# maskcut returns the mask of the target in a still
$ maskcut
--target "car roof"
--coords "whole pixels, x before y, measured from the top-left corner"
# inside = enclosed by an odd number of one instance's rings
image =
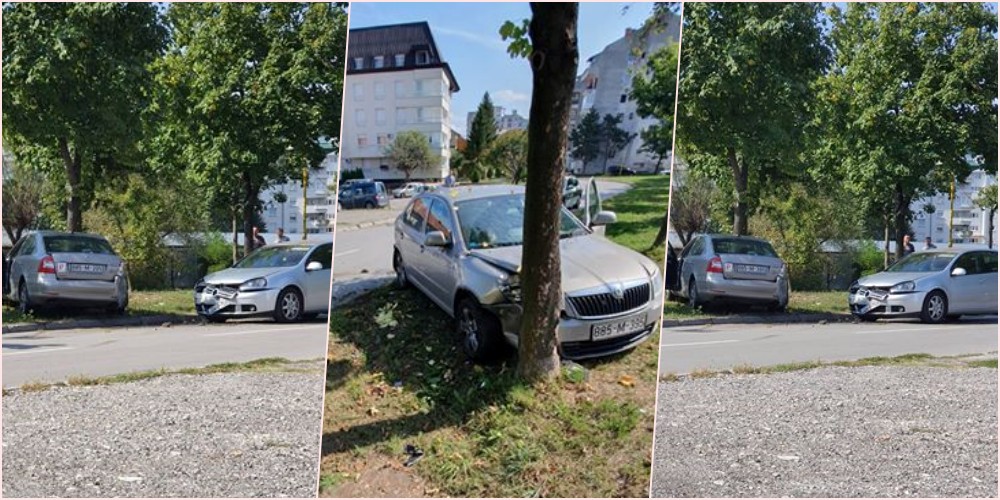
[[[741,236],[734,235],[721,233],[713,233],[704,235],[714,240],[717,239],[737,239],[744,240],[761,242],[771,244],[768,240],[761,238],[750,236],[743,235]]]
[[[48,230],[39,230],[34,233],[43,236],[75,236],[93,238],[105,240],[107,239],[103,236],[98,234],[82,232],[71,232]]]
[[[455,202],[506,195],[516,194],[520,195],[525,193],[525,186],[512,185],[493,184],[489,185],[469,185],[441,188],[434,191],[422,194],[418,197],[437,196],[448,199]]]

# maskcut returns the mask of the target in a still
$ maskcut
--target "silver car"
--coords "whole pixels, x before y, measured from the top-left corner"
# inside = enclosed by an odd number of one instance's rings
[[[442,189],[417,196],[396,220],[393,264],[398,286],[414,285],[448,314],[456,318],[465,354],[477,361],[489,361],[502,352],[503,341],[517,345],[522,313],[520,279],[524,214],[524,188],[512,186],[470,186]],[[561,241],[562,301],[558,334],[560,356],[570,359],[592,358],[629,350],[649,337],[658,323],[661,309],[663,284],[658,266],[645,256],[616,244],[595,233],[563,206],[561,213]],[[612,212],[589,214],[593,225],[598,226],[613,222],[616,218]]]
[[[227,319],[262,316],[271,316],[279,322],[291,322],[313,318],[329,310],[332,260],[332,242],[315,244],[307,243],[282,243],[263,247],[253,252],[229,268],[207,275],[194,288],[194,302],[197,313],[209,321],[220,322]]]
[[[73,305],[106,307],[110,312],[123,313],[128,306],[129,284],[125,264],[104,237],[92,234],[49,231],[36,231],[23,236],[12,248],[4,262],[4,294],[16,303],[20,311],[25,314],[37,307],[52,305]]]
[[[898,261],[885,271],[861,278],[850,287],[848,298],[851,313],[862,320],[873,320],[879,318],[916,317],[927,323],[939,323],[948,319],[955,319],[964,314],[998,314],[998,254],[996,250],[943,250],[914,253]]]
[[[423,183],[417,182],[409,182],[403,186],[392,190],[393,198],[405,198],[414,196],[428,189]]]
[[[686,298],[691,307],[698,307],[707,303],[723,301],[767,304],[772,310],[781,311],[787,307],[790,290],[786,264],[778,255],[769,242],[757,238],[715,234],[704,234],[695,237],[684,248],[679,258],[679,286],[676,294]]]

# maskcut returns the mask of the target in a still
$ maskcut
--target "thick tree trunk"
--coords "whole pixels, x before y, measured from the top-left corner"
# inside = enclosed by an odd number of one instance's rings
[[[68,193],[67,214],[67,229],[71,232],[82,232],[82,210],[79,190],[81,179],[81,160],[79,150],[72,153],[70,151],[68,141],[66,137],[59,137],[59,148],[67,176],[67,189]]]
[[[242,214],[244,237],[244,255],[248,255],[253,251],[255,243],[253,237],[252,225],[254,209],[256,204],[255,202],[258,194],[254,188],[253,183],[248,173],[244,172],[242,176],[242,181],[243,187]]]
[[[909,197],[905,196],[902,186],[898,184],[894,188],[893,205],[893,227],[895,232],[896,250],[895,255],[897,260],[903,257],[904,253],[903,242],[903,237],[908,231],[907,217],[909,205]]]
[[[996,210],[992,208],[989,212],[988,231],[988,248],[992,249],[994,241],[993,240],[993,235],[994,225],[993,221]]]
[[[559,238],[562,180],[565,163],[562,153],[567,146],[571,97],[578,64],[577,29],[578,4],[573,3],[531,3],[532,17],[529,30],[533,51],[530,59],[533,76],[533,89],[529,119],[524,238],[522,257],[524,308],[520,331],[518,374],[529,382],[551,379],[559,374],[558,337],[561,295],[561,276]]]
[[[653,241],[649,249],[653,249],[657,248],[665,243],[667,239],[669,230],[669,206],[661,220],[658,232]]]
[[[734,207],[733,230],[734,234],[738,236],[748,235],[748,209],[746,201],[748,186],[748,172],[745,163],[741,165],[734,147],[727,147],[727,159],[732,171],[736,196]]]

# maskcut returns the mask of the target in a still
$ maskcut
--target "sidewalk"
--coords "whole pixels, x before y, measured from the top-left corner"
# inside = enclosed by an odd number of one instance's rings
[[[2,334],[28,332],[44,330],[62,330],[92,328],[102,328],[136,326],[145,326],[199,323],[203,320],[193,315],[160,314],[156,315],[97,318],[91,318],[56,320],[46,322],[3,324]]]

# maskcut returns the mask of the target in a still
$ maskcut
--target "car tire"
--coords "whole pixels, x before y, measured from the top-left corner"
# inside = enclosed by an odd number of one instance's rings
[[[126,313],[129,301],[129,294],[127,281],[117,280],[116,278],[116,287],[118,288],[117,293],[120,295],[117,301],[109,306],[108,311],[109,313],[117,315],[122,315]]]
[[[961,315],[959,314],[950,314],[946,316],[946,321],[950,322],[954,322],[958,321],[961,317]]]
[[[771,312],[779,313],[783,313],[787,311],[790,296],[790,292],[789,287],[786,280],[783,285],[783,289],[778,295],[776,302],[772,304],[769,308]]]
[[[25,281],[22,277],[17,290],[17,309],[21,314],[26,315],[30,314],[34,309],[34,305],[32,301]]]
[[[207,323],[211,323],[220,324],[226,322],[227,318],[223,316],[201,316]]]
[[[373,202],[369,201],[364,204],[366,209],[373,209],[375,208],[375,204]]]
[[[466,355],[476,363],[490,363],[496,361],[501,353],[503,345],[502,328],[498,319],[484,310],[475,299],[467,297],[461,300],[456,311],[457,328],[461,337],[462,347]]]
[[[859,314],[851,313],[859,322],[874,322],[878,319],[876,316],[868,314]]]
[[[295,289],[290,287],[284,289],[280,292],[276,301],[273,313],[275,320],[281,323],[288,323],[300,321],[303,314],[303,304],[302,295]]]
[[[689,281],[689,286],[687,294],[688,296],[688,306],[692,309],[697,309],[704,305],[704,304],[699,295],[697,288],[696,279],[692,276]]]
[[[395,282],[396,288],[404,289],[409,287],[409,281],[404,263],[403,262],[401,255],[398,250],[395,250],[393,257],[393,268],[396,274]]]
[[[317,319],[320,313],[305,313],[301,315],[301,320],[304,321],[312,321]]]
[[[924,299],[920,314],[921,322],[934,324],[941,323],[948,317],[948,303],[947,298],[944,293],[939,290],[934,290],[927,294]]]

